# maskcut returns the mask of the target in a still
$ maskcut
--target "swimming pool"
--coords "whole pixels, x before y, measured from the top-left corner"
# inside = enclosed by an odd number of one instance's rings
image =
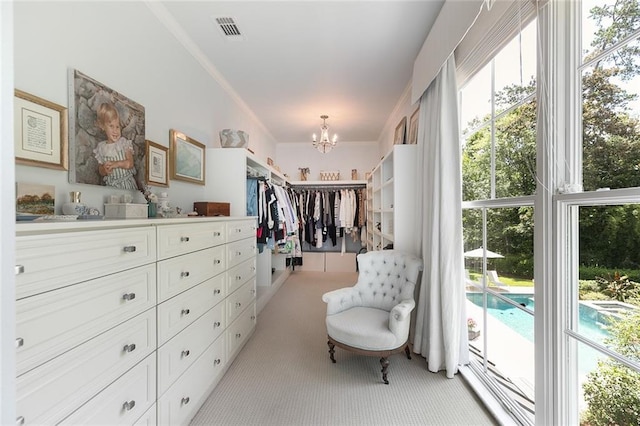
[[[490,294],[487,294],[487,305],[488,313],[528,340],[534,343],[534,320],[533,316],[509,304]],[[580,302],[579,309],[579,320],[578,329],[579,333],[592,340],[602,343],[609,335],[604,327],[607,323],[607,316],[594,307],[589,304]],[[502,295],[531,310],[535,308],[534,298],[532,294],[510,293],[504,293]],[[479,307],[483,307],[482,297],[482,293],[467,293],[467,299]]]

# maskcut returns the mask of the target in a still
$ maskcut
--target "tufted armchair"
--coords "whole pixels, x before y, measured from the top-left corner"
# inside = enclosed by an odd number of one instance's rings
[[[384,250],[358,254],[357,259],[359,273],[357,282],[353,287],[343,288],[326,293],[321,297],[327,305],[326,321],[330,359],[335,364],[335,346],[363,355],[381,357],[382,377],[385,384],[389,383],[387,379],[388,356],[404,351],[410,360],[411,356],[408,340],[410,325],[410,315],[415,306],[414,290],[419,274],[422,269],[422,261],[417,257],[394,250]]]

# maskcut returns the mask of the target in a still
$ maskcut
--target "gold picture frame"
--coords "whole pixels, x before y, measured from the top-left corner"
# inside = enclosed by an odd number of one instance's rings
[[[411,116],[409,120],[409,124],[407,140],[407,144],[417,144],[418,121],[419,115],[419,106]]]
[[[15,135],[14,140],[15,160],[17,164],[41,167],[59,170],[68,170],[68,125],[67,108],[15,88],[14,95],[14,129]]]
[[[170,174],[172,180],[179,180],[198,184],[205,185],[205,168],[206,154],[205,145],[193,139],[178,131],[170,129]]]
[[[145,179],[146,183],[149,185],[164,187],[169,187],[169,178],[168,174],[169,166],[169,148],[148,140],[145,141],[145,146],[147,165]]]
[[[407,121],[407,116],[403,117],[399,123],[396,127],[394,135],[394,144],[404,144],[405,142],[406,127]]]

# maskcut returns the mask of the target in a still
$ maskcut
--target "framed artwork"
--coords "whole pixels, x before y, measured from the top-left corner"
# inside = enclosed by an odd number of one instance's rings
[[[167,187],[169,186],[168,170],[168,148],[148,140],[146,142],[146,155],[147,161],[146,174],[146,178],[145,182],[150,185],[156,186]]]
[[[125,96],[77,70],[69,69],[69,119],[70,123],[69,148],[69,183],[81,183],[137,190],[143,188],[146,172],[145,115],[145,110],[143,106]]]
[[[205,183],[205,153],[206,155],[205,145],[193,139],[178,131],[170,129],[170,165],[171,179],[178,180],[204,185]]]
[[[15,138],[14,149],[17,164],[42,167],[60,170],[68,170],[68,141],[67,108],[17,89],[14,93],[14,120]]]
[[[403,144],[405,143],[405,139],[406,127],[407,119],[405,115],[396,127],[394,137],[394,144]]]
[[[16,185],[16,214],[18,219],[23,220],[28,217],[34,218],[40,215],[53,215],[55,210],[55,187],[51,185],[17,182]]]
[[[408,144],[417,144],[418,119],[419,117],[419,106],[411,116],[409,121],[409,125],[407,141]]]

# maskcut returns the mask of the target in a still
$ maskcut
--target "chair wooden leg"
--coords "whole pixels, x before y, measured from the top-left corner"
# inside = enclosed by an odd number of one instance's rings
[[[384,383],[388,385],[389,383],[389,381],[387,379],[387,369],[390,363],[388,359],[386,357],[382,357],[380,360],[380,362],[382,366],[382,370],[381,370]]]
[[[331,361],[334,363],[336,363],[336,361],[334,357],[335,351],[335,346],[330,339],[327,343],[329,347],[329,352]]]
[[[409,346],[408,343],[405,347],[405,352],[407,356],[408,359],[412,359],[411,356],[411,351]]]

